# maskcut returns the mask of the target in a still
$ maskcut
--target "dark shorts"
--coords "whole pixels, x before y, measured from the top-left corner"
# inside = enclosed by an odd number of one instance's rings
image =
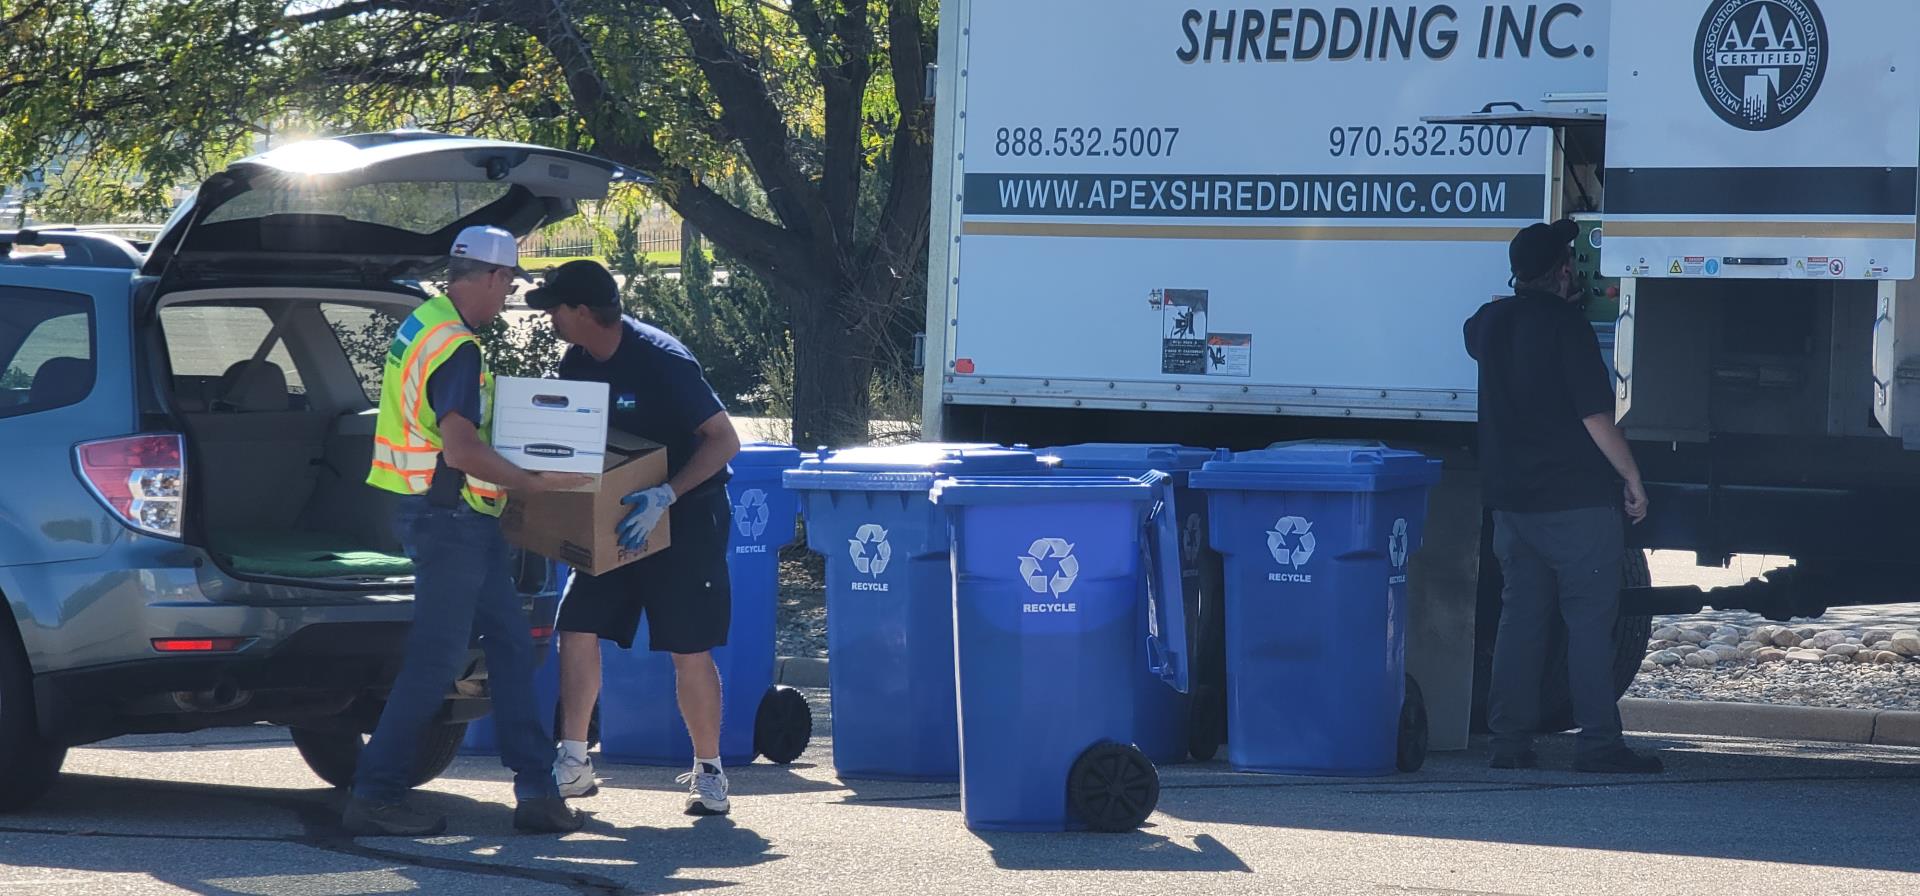
[[[727,562],[728,540],[733,511],[725,487],[708,486],[676,502],[669,511],[671,545],[664,551],[596,577],[575,572],[560,607],[556,628],[564,632],[590,633],[631,649],[643,612],[650,628],[649,647],[652,651],[695,655],[726,644],[731,621],[731,593]]]

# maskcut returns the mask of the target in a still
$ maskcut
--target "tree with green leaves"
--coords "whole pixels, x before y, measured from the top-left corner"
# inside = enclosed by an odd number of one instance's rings
[[[70,161],[54,202],[92,217],[163,208],[172,185],[196,180],[267,137],[411,127],[520,139],[594,153],[648,175],[652,191],[728,257],[758,276],[784,310],[794,335],[794,433],[800,444],[850,444],[866,440],[876,359],[915,312],[922,287],[931,195],[932,110],[925,73],[934,56],[935,0],[0,0],[0,183],[57,159]],[[739,170],[752,174],[759,202],[732,201],[710,184]]]

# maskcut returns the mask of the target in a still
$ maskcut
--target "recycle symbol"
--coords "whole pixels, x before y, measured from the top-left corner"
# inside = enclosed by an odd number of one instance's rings
[[[742,494],[739,505],[735,509],[735,521],[737,529],[743,537],[758,540],[764,533],[770,521],[770,513],[767,503],[765,490],[759,489],[749,489]]]
[[[1019,557],[1021,575],[1031,590],[1038,594],[1051,594],[1058,598],[1068,592],[1075,583],[1079,569],[1078,559],[1072,556],[1073,545],[1060,538],[1042,538],[1032,542],[1028,554]],[[1055,571],[1050,575],[1043,568],[1047,560],[1054,560]]]
[[[1187,515],[1182,528],[1180,542],[1182,560],[1190,565],[1196,561],[1201,551],[1201,540],[1202,522],[1199,513]]]
[[[1404,568],[1407,564],[1409,552],[1409,523],[1404,517],[1395,521],[1390,535],[1388,549],[1391,562],[1395,568]]]
[[[1303,567],[1312,557],[1318,541],[1311,531],[1312,523],[1302,517],[1290,516],[1279,520],[1274,529],[1269,531],[1267,542],[1270,551],[1277,563],[1291,566],[1296,569]]]
[[[850,553],[854,566],[859,572],[879,576],[885,571],[891,559],[891,548],[887,539],[888,531],[876,524],[866,524],[859,527],[854,538],[850,540]]]

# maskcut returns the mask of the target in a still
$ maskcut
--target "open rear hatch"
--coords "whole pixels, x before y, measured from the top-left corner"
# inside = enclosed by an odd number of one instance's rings
[[[290,586],[357,590],[408,587],[413,570],[389,528],[393,496],[365,485],[373,431],[373,402],[362,386],[368,373],[377,374],[386,339],[421,294],[411,283],[443,270],[455,234],[469,225],[496,225],[519,236],[575,213],[578,202],[599,199],[627,172],[590,156],[524,144],[398,131],[293,144],[234,164],[210,179],[176,211],[154,242],[142,273],[159,278],[146,312],[166,360],[158,371],[175,422],[188,439],[190,466],[186,539],[202,546],[236,579]]]
[[[579,202],[603,199],[612,183],[635,178],[615,164],[583,154],[526,144],[403,131],[341,137],[293,144],[239,161],[207,180],[172,216],[154,241],[142,271],[169,281],[215,277],[418,279],[443,267],[454,236],[463,228],[476,225],[499,226],[521,237],[541,226],[573,216]]]

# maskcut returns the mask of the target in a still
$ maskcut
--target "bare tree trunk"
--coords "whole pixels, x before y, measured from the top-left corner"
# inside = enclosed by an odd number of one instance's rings
[[[871,388],[875,346],[868,330],[847,319],[847,307],[858,304],[841,295],[803,295],[792,296],[788,303],[792,316],[794,355],[793,431],[795,445],[807,451],[820,446],[835,448],[866,444],[870,440]]]

